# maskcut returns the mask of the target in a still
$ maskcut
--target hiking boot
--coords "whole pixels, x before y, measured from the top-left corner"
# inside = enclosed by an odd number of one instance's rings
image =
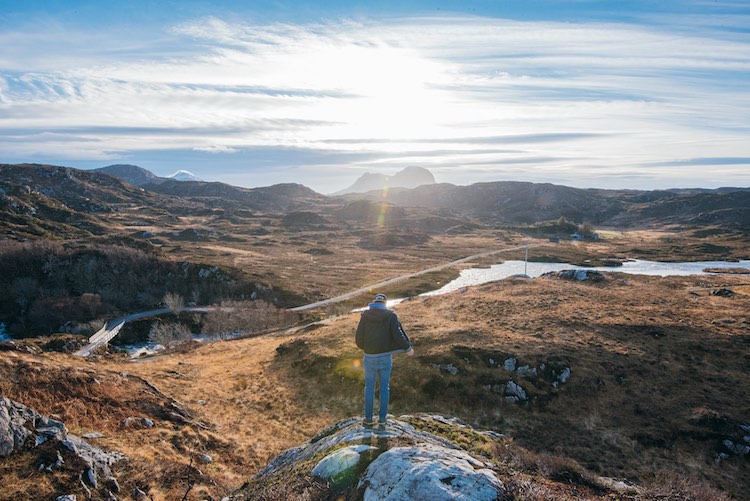
[[[366,428],[372,428],[374,424],[374,422],[373,420],[369,420],[365,418],[364,420],[363,418],[363,426]]]

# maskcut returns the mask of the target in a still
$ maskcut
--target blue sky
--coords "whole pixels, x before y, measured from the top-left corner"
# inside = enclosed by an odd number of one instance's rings
[[[0,1],[0,163],[35,162],[89,168],[124,162],[139,165],[163,176],[184,168],[205,179],[252,187],[295,181],[327,194],[347,186],[364,172],[393,173],[410,164],[429,168],[439,181],[460,184],[499,180],[546,182],[582,187],[635,188],[750,186],[750,1],[533,1],[299,2],[173,1],[148,2]]]

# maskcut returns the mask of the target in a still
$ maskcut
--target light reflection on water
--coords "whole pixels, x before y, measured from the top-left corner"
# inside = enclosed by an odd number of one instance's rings
[[[464,287],[480,285],[486,283],[503,279],[511,276],[525,273],[532,278],[540,276],[545,273],[573,269],[591,270],[641,275],[664,276],[681,276],[706,274],[703,270],[707,268],[750,268],[750,261],[729,262],[723,261],[677,262],[671,263],[640,260],[626,261],[620,266],[585,267],[564,263],[556,263],[528,262],[526,268],[524,261],[509,261],[486,268],[470,268],[461,270],[459,277],[439,289],[421,294],[425,296],[443,294],[455,291]]]

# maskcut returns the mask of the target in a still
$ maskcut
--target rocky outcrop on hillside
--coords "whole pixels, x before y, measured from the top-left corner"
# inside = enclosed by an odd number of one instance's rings
[[[637,489],[620,482],[584,473],[577,476],[577,486],[564,485],[548,479],[540,480],[509,467],[506,461],[498,459],[501,450],[514,447],[510,438],[492,431],[479,431],[456,419],[426,413],[389,418],[385,425],[370,427],[363,425],[361,418],[349,418],[333,424],[305,443],[284,452],[275,458],[239,491],[226,498],[231,501],[257,499],[275,500],[288,499],[357,499],[385,501],[420,499],[435,501],[491,501],[501,499],[555,499],[573,494],[597,499],[615,492],[619,495],[633,494]]]
[[[0,459],[5,458],[16,452],[39,449],[38,471],[42,473],[51,473],[66,469],[75,476],[80,476],[84,490],[101,489],[108,495],[113,491],[119,491],[119,485],[110,468],[113,463],[125,459],[122,454],[115,452],[107,452],[90,444],[85,440],[69,433],[64,423],[47,416],[41,415],[36,411],[3,396],[0,400]]]
[[[325,497],[324,491],[353,495],[363,499],[392,500],[410,499],[451,500],[498,500],[504,485],[487,461],[444,438],[420,429],[426,424],[438,422],[457,427],[489,443],[500,435],[490,432],[480,432],[438,416],[420,415],[389,419],[385,426],[365,427],[360,418],[351,418],[340,421],[327,428],[304,444],[286,451],[271,461],[242,491],[235,494],[231,499],[255,499],[260,495],[272,499],[301,495],[304,491],[314,499]],[[271,492],[268,488],[278,482],[284,483],[290,490]]]

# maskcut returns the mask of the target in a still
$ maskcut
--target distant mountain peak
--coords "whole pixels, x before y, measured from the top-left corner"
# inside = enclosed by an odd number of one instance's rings
[[[149,184],[157,184],[163,182],[164,179],[157,176],[150,171],[139,166],[128,164],[116,164],[92,170],[116,177],[136,186],[143,186]]]
[[[204,181],[189,171],[185,170],[178,170],[178,171],[167,177],[178,181]]]
[[[363,193],[376,190],[382,190],[388,188],[415,188],[419,186],[432,184],[436,183],[433,175],[428,169],[417,166],[408,166],[395,174],[390,176],[384,174],[367,172],[363,174],[357,179],[353,185],[343,190],[333,193],[333,195],[340,195],[348,193]]]

